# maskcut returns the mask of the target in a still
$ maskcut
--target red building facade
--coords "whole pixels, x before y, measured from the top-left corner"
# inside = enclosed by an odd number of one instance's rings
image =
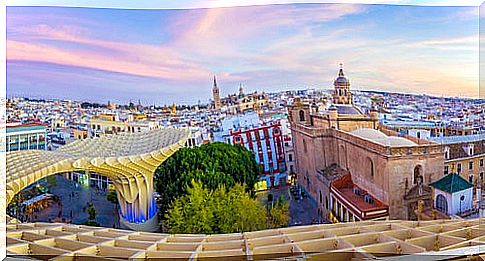
[[[261,174],[268,175],[285,173],[287,171],[286,167],[284,147],[284,136],[282,132],[280,122],[272,122],[263,124],[260,126],[252,128],[242,128],[230,131],[230,133],[232,144],[239,144],[245,147],[254,153],[257,163],[261,166],[262,172]]]

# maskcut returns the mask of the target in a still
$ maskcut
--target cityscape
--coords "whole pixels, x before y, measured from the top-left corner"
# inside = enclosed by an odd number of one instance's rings
[[[293,4],[226,8],[174,10],[130,10],[47,7],[12,7],[7,9],[7,86],[5,134],[0,140],[6,159],[7,257],[46,260],[126,260],[130,259],[155,260],[304,260],[309,259],[356,260],[408,256],[412,258],[481,258],[485,233],[479,224],[484,220],[485,100],[478,96],[478,73],[465,70],[477,62],[478,51],[469,41],[479,7],[428,7],[383,5]],[[380,25],[388,16],[412,17],[416,23],[442,22],[426,36],[442,35],[441,41],[414,37],[421,29],[404,29],[402,39],[375,52],[374,42],[344,45],[349,38],[362,39],[367,29],[353,36],[346,26],[372,21],[376,36],[395,40],[392,33]],[[263,32],[288,41],[274,47],[271,58],[256,52],[241,52],[253,49],[252,39]],[[343,41],[324,49],[295,50],[299,58],[280,53],[304,42],[316,45],[335,37]],[[240,43],[230,44],[216,36],[225,36],[241,22],[239,15],[267,22],[265,26],[249,21],[232,39]],[[405,46],[417,52],[393,51],[404,73],[394,72],[395,64],[378,65],[382,54]],[[132,18],[142,13],[148,15],[134,23],[119,20],[123,16]],[[150,35],[153,21],[162,22],[161,33]],[[276,43],[262,36],[259,49]],[[389,26],[413,25],[389,20]],[[58,17],[67,19],[64,25],[54,24]],[[126,32],[117,31],[118,23],[126,26]],[[200,62],[221,59],[204,67]],[[226,61],[235,61],[231,66],[222,66]],[[339,26],[337,33],[326,27]],[[306,29],[304,36],[293,30]],[[363,52],[375,53],[375,60]],[[281,15],[275,21],[272,11]],[[427,67],[434,62],[443,66]]]

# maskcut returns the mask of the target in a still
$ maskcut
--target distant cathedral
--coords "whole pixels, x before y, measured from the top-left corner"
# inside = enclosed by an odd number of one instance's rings
[[[221,108],[221,101],[220,96],[219,89],[217,85],[216,78],[215,74],[214,76],[214,80],[212,92],[213,92],[214,108],[216,110],[220,110]]]

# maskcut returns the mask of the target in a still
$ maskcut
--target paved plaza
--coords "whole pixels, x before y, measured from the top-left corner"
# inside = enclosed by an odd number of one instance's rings
[[[60,210],[61,218],[68,220],[72,220],[72,223],[79,224],[88,220],[87,206],[89,202],[93,203],[96,210],[96,220],[102,227],[119,227],[119,216],[116,212],[115,205],[106,199],[106,195],[107,191],[99,190],[82,185],[76,183],[67,179],[61,175],[56,175],[56,186],[49,187],[50,193],[51,193],[60,197],[61,205],[55,203],[36,214],[37,218],[33,221],[48,222],[58,217]]]

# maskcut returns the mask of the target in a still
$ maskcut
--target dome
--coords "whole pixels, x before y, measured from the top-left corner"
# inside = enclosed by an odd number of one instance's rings
[[[338,77],[335,79],[334,84],[336,86],[343,86],[350,85],[349,79],[344,75],[343,69],[342,66],[339,70]]]
[[[340,76],[336,78],[334,82],[334,85],[346,85],[350,84],[348,79],[346,79],[348,78],[344,76]]]
[[[413,146],[418,145],[414,142],[405,138],[401,137],[392,136],[388,136],[382,132],[374,129],[366,128],[363,128],[352,131],[351,134],[352,134],[385,146],[396,147]]]
[[[388,137],[387,135],[377,130],[368,128],[360,128],[362,129],[358,129],[351,132],[353,134],[360,137],[365,138],[372,140],[387,139]]]
[[[408,146],[413,146],[417,145],[416,143],[408,139],[401,137],[400,137],[391,136],[386,139],[389,141],[389,145],[393,147]]]

